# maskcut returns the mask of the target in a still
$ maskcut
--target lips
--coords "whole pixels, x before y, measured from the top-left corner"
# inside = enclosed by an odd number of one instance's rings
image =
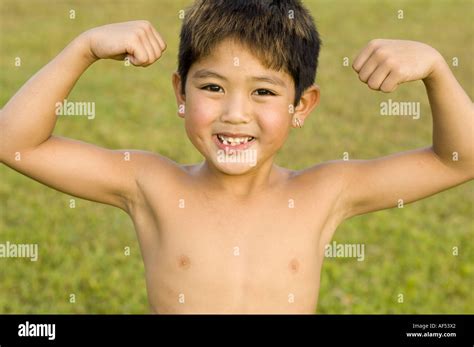
[[[243,150],[249,148],[254,143],[256,139],[252,136],[247,134],[243,134],[221,133],[217,133],[212,136],[214,141],[218,147],[225,150],[226,149]]]

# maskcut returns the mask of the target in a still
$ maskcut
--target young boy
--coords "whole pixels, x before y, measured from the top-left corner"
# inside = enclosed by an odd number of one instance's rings
[[[352,65],[361,80],[372,89],[390,93],[401,83],[422,79],[426,87],[433,116],[433,146],[372,160],[330,161],[298,172],[273,165],[274,157],[287,138],[290,129],[303,126],[305,119],[318,104],[320,92],[314,82],[320,45],[320,40],[312,19],[299,0],[275,1],[266,0],[224,1],[199,0],[189,9],[182,27],[178,71],[172,78],[180,117],[184,118],[187,136],[205,159],[200,165],[182,166],[154,153],[124,150],[110,150],[52,135],[56,120],[55,105],[65,99],[82,73],[98,59],[128,59],[135,66],[148,66],[158,60],[166,48],[165,41],[148,21],[136,21],[102,26],[81,34],[18,91],[0,113],[1,161],[15,170],[53,188],[78,197],[115,206],[129,214],[134,224],[144,260],[149,301],[155,313],[314,313],[316,306],[325,245],[329,243],[337,226],[349,217],[396,206],[401,198],[406,203],[418,200],[472,179],[474,156],[472,144],[473,104],[456,80],[440,54],[434,48],[418,42],[391,40],[372,40],[359,54]]]

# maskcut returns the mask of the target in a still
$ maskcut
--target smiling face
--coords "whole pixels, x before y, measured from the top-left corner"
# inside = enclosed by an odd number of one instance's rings
[[[186,131],[191,141],[211,165],[226,174],[236,175],[256,170],[264,163],[272,159],[287,137],[291,126],[292,106],[295,94],[294,82],[286,72],[269,70],[262,65],[259,60],[240,44],[231,40],[225,40],[216,46],[211,54],[193,64],[188,73],[184,96],[180,94],[179,77],[174,75],[175,90],[179,103],[185,104],[184,118]]]

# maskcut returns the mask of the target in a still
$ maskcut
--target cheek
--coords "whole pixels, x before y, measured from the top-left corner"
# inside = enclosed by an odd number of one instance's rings
[[[258,120],[261,131],[264,136],[266,140],[265,142],[269,142],[274,143],[278,146],[282,144],[288,135],[290,127],[291,118],[284,105],[277,104],[279,105],[267,105],[259,111],[259,115]]]
[[[198,136],[201,134],[207,134],[211,126],[215,119],[215,105],[204,99],[194,98],[191,96],[186,99],[185,125],[188,135]]]

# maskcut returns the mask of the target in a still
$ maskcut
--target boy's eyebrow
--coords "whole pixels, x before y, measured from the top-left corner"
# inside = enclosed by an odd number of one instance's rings
[[[266,82],[271,84],[278,85],[283,87],[287,87],[284,81],[279,78],[275,76],[261,75],[263,76],[254,76],[250,78],[250,80],[258,82]],[[227,78],[211,70],[205,69],[200,69],[193,74],[193,78],[201,78],[214,77],[222,80],[227,81]]]
[[[279,78],[275,76],[254,76],[256,77],[252,77],[251,80],[259,82],[266,82],[271,84],[278,85],[282,87],[286,87],[286,85],[284,81]]]
[[[193,78],[202,78],[213,77],[227,81],[227,79],[223,76],[213,71],[206,69],[202,69],[197,71],[193,74]]]

